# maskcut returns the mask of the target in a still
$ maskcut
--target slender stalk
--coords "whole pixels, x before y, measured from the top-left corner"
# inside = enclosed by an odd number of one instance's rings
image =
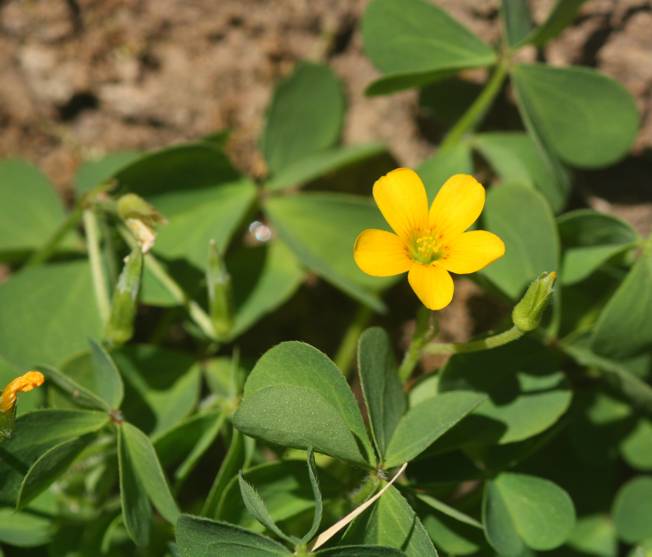
[[[409,346],[405,354],[399,369],[399,377],[402,382],[406,382],[409,379],[423,354],[424,347],[432,340],[437,333],[438,327],[437,323],[432,312],[423,306],[419,310],[416,321],[416,327]]]
[[[523,336],[524,332],[514,326],[506,331],[480,339],[478,339],[464,343],[432,343],[424,347],[423,353],[432,355],[437,354],[446,354],[467,353],[491,349],[499,347],[514,341]]]
[[[503,57],[496,66],[494,72],[482,91],[472,104],[447,134],[440,146],[442,148],[457,144],[466,134],[474,129],[481,122],[500,90],[507,75],[508,63],[507,59]]]
[[[90,266],[92,275],[96,301],[102,323],[106,324],[109,318],[110,312],[110,300],[105,277],[104,272],[101,254],[100,240],[97,219],[92,209],[83,209],[83,220]]]
[[[77,226],[82,217],[82,209],[78,206],[72,211],[54,232],[50,238],[36,251],[29,257],[25,264],[26,268],[44,263],[54,254],[58,246],[68,232]]]
[[[193,300],[189,298],[182,288],[166,270],[153,254],[147,253],[144,258],[145,266],[157,280],[172,296],[178,303],[186,308],[191,318],[204,334],[211,340],[216,340],[212,322],[209,315],[204,311],[202,307]],[[123,238],[132,249],[138,244],[128,231],[121,227],[119,232]]]
[[[337,366],[345,376],[348,376],[355,358],[357,343],[361,333],[370,321],[373,314],[371,309],[366,306],[361,304],[358,308],[355,316],[353,320],[349,325],[343,337],[335,357],[335,362]]]

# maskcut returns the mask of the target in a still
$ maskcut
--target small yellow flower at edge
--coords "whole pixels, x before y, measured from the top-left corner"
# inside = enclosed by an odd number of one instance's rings
[[[482,185],[470,175],[458,174],[449,178],[440,189],[429,210],[425,187],[416,172],[407,168],[400,168],[390,172],[376,181],[373,187],[373,196],[378,207],[394,233],[376,229],[366,229],[357,237],[354,247],[354,259],[359,268],[369,275],[381,277],[407,273],[409,284],[424,305],[431,310],[440,310],[452,301],[454,286],[450,273],[467,274],[479,271],[503,255],[505,251],[504,243],[497,235],[483,230],[465,231],[480,217],[485,201],[485,191]]]
[[[28,392],[44,383],[44,377],[42,373],[38,371],[29,371],[24,374],[12,380],[4,389],[0,398],[0,412],[5,413],[10,412],[14,407],[16,403],[17,393]]]

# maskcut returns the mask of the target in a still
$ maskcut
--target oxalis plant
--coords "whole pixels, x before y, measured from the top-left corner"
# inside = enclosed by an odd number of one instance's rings
[[[382,76],[367,89],[371,96],[417,87],[424,115],[447,132],[433,154],[414,170],[400,167],[381,144],[339,145],[345,107],[341,83],[323,63],[301,62],[274,90],[260,143],[269,173],[254,180],[241,174],[226,157],[227,131],[150,153],[121,152],[83,163],[75,177],[73,205],[67,210],[39,171],[19,159],[0,162],[0,258],[11,270],[0,291],[0,479],[0,554],[66,557],[142,555],[180,557],[312,555],[366,557],[461,555],[516,557],[645,555],[652,547],[652,243],[615,216],[591,210],[573,187],[575,170],[609,165],[628,153],[639,122],[632,98],[618,83],[590,69],[521,63],[521,48],[542,47],[572,21],[582,1],[559,0],[541,25],[533,28],[526,1],[502,2],[503,38],[492,49],[440,9],[421,0],[371,0],[361,22],[365,51]],[[456,344],[438,337],[438,315],[454,298],[453,276],[468,274],[497,305],[485,333]],[[510,99],[520,115],[521,130],[502,131],[483,125],[496,99]],[[484,86],[460,80],[457,71],[488,67]],[[406,342],[401,343],[400,322],[411,315],[415,323]]]

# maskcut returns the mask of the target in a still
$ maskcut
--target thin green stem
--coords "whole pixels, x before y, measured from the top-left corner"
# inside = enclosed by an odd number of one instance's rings
[[[162,286],[171,294],[175,301],[186,308],[190,317],[203,333],[210,339],[214,341],[217,340],[215,334],[210,316],[206,313],[200,305],[190,298],[153,254],[147,253],[144,258],[145,266]],[[119,232],[123,238],[132,249],[138,245],[136,241],[127,230],[121,227]]]
[[[426,346],[422,352],[433,355],[464,353],[474,352],[496,348],[517,340],[526,333],[514,326],[506,331],[480,339],[478,339],[464,343],[432,343]]]
[[[89,260],[98,310],[102,323],[106,324],[109,318],[110,312],[110,300],[102,261],[99,230],[96,216],[92,209],[83,209],[83,221]]]
[[[373,313],[371,309],[364,305],[360,305],[355,315],[353,320],[349,325],[343,337],[335,357],[335,362],[337,366],[346,377],[349,374],[355,357],[358,340],[363,330],[369,323],[372,317]]]
[[[82,208],[78,206],[73,209],[59,226],[45,244],[44,244],[28,258],[24,267],[29,267],[41,264],[47,261],[55,252],[60,243],[69,232],[78,225],[82,217]]]
[[[426,346],[434,337],[437,333],[438,326],[434,316],[433,312],[422,306],[419,310],[416,321],[416,327],[409,346],[405,354],[402,362],[399,368],[399,378],[404,383],[410,378],[420,359]]]
[[[504,56],[497,64],[491,77],[479,95],[472,104],[447,134],[440,146],[442,148],[457,144],[466,134],[478,126],[491,106],[499,92],[507,75],[508,61]]]

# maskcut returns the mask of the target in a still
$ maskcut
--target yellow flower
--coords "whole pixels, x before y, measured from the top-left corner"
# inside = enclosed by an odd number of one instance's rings
[[[38,371],[29,371],[24,374],[12,380],[4,389],[0,398],[0,412],[5,413],[10,412],[15,406],[18,392],[28,392],[44,383],[44,375]]]
[[[481,230],[465,232],[479,217],[485,202],[485,191],[482,185],[470,175],[458,174],[449,178],[441,188],[429,209],[425,188],[419,176],[411,169],[399,168],[380,178],[373,186],[373,196],[380,211],[395,233],[374,229],[366,229],[357,237],[354,247],[354,260],[362,271],[373,276],[391,276],[407,272],[410,285],[423,304],[431,310],[440,310],[452,301],[454,286],[450,273],[466,274],[478,271],[502,256],[505,250],[504,242],[495,234]]]

